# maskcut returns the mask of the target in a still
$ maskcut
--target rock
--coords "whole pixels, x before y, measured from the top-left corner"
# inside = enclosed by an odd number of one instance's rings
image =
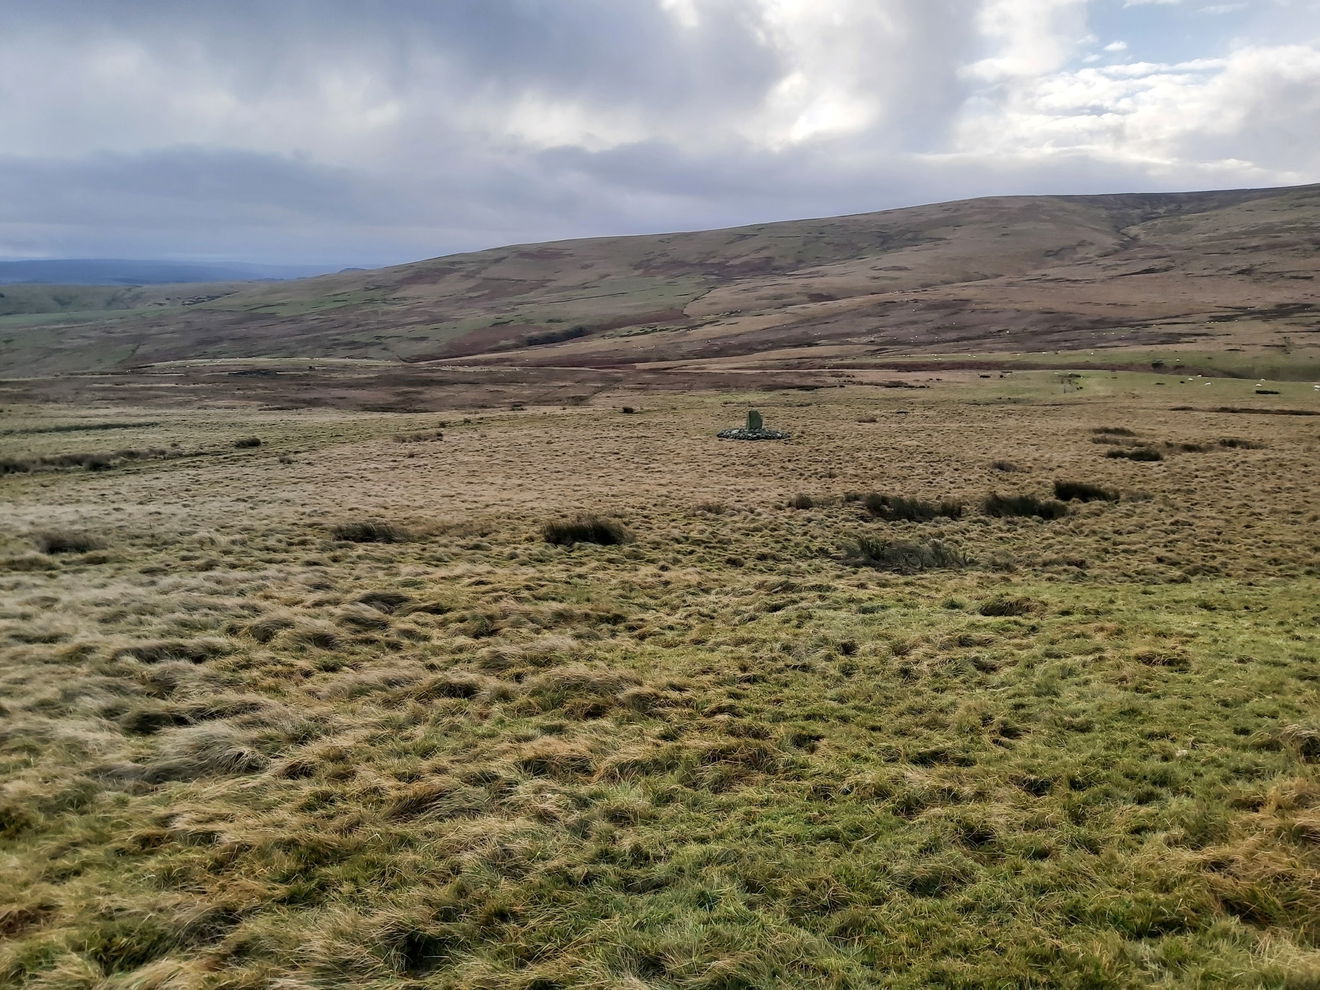
[[[787,440],[791,438],[791,434],[776,430],[763,428],[758,430],[754,430],[743,428],[726,429],[717,433],[717,437],[723,439],[748,440]]]

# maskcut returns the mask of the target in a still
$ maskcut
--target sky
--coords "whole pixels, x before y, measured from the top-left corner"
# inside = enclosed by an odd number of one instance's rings
[[[1125,192],[1270,186],[1320,182],[1320,0],[354,0],[44,0],[0,5],[0,258],[101,257],[375,266],[506,244],[584,236],[681,230],[862,212],[985,195]]]

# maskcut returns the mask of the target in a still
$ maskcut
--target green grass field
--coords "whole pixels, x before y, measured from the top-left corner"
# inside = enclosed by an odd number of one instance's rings
[[[1141,374],[1063,395],[1048,371],[902,393],[858,387],[814,393],[598,396],[591,406],[450,415],[30,407],[0,414],[6,457],[24,463],[0,484],[0,888],[0,984],[44,988],[872,988],[1320,988],[1320,503],[1313,482],[1320,430],[1314,393],[1232,398],[1255,413],[1223,414]],[[989,494],[1052,500],[1056,480],[1098,485],[1117,500],[1071,501],[1059,517],[988,515]],[[582,512],[622,525],[631,537],[618,545],[552,545],[542,530]],[[752,406],[794,440],[762,444],[715,440]],[[883,518],[867,493],[947,503],[931,522]],[[51,466],[49,459],[91,452],[110,458],[103,469]],[[1160,454],[1149,463],[1106,455],[1141,448]]]

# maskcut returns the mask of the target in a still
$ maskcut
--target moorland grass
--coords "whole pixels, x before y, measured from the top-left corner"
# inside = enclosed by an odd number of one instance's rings
[[[1270,446],[1171,459],[1133,496],[1049,526],[970,513],[938,523],[942,542],[981,565],[892,568],[883,546],[925,531],[903,521],[858,520],[858,503],[824,498],[808,513],[788,507],[795,491],[904,490],[976,502],[986,490],[985,450],[1012,434],[1028,452],[1021,488],[1037,491],[1098,466],[1086,424],[1121,414],[1148,436],[1168,411],[1116,399],[973,407],[933,388],[901,437],[858,436],[854,421],[878,400],[844,393],[787,407],[812,444],[732,455],[706,439],[722,407],[699,396],[665,397],[666,430],[641,438],[613,405],[533,418],[503,413],[452,431],[442,461],[394,445],[398,417],[335,413],[251,422],[272,447],[308,451],[291,466],[263,456],[151,461],[139,471],[5,476],[0,557],[48,565],[0,569],[0,985],[43,987],[407,988],[1026,987],[1302,988],[1312,985],[1320,925],[1320,745],[1315,524],[1314,439],[1303,418],[1255,419],[1240,432]],[[570,518],[585,503],[643,536],[608,552],[570,553],[545,545],[537,521]],[[445,519],[414,541],[355,545],[324,539],[327,519]],[[114,546],[106,554],[33,555],[29,533],[73,525]],[[197,445],[232,436],[230,410],[199,418],[152,409]],[[1180,437],[1212,444],[1226,428],[1213,413],[1190,413]],[[882,566],[856,566],[839,547],[861,534]]]

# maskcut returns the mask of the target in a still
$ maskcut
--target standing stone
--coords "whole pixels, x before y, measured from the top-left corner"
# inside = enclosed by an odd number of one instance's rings
[[[763,428],[763,419],[760,413],[755,410],[748,411],[746,429],[751,432],[760,432]]]

